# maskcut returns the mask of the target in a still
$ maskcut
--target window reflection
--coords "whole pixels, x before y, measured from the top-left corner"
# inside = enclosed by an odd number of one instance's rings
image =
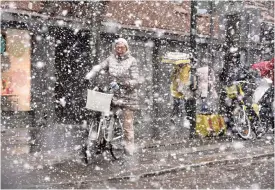
[[[31,45],[29,32],[25,30],[9,29],[1,32],[1,88],[1,110],[6,111],[29,111],[30,109],[31,71]]]

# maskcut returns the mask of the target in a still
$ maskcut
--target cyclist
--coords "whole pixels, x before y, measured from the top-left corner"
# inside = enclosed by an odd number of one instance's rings
[[[124,38],[120,38],[114,41],[113,50],[110,56],[98,65],[94,66],[91,71],[87,74],[85,78],[90,80],[94,78],[101,70],[105,70],[107,74],[110,86],[110,88],[115,90],[112,105],[122,108],[123,118],[123,123],[125,147],[125,155],[133,155],[134,151],[134,128],[133,126],[134,112],[138,107],[138,99],[137,92],[139,84],[139,74],[138,67],[136,59],[132,56],[130,54],[128,42]]]
[[[238,106],[241,99],[247,106],[247,104],[251,104],[254,91],[256,88],[255,84],[259,77],[256,71],[255,73],[252,69],[246,68],[240,68],[239,72],[230,76],[231,81],[227,81],[227,86],[226,84],[225,90],[222,95],[223,97],[224,106],[222,108],[224,112],[224,114],[228,119],[226,120],[227,126],[227,135],[230,136],[237,131],[236,125],[235,125],[233,117],[234,110],[237,104]],[[238,82],[236,81],[244,81],[237,84],[234,82]]]
[[[273,108],[274,100],[274,58],[271,60],[258,63],[252,65],[252,69],[254,69],[260,72],[261,77],[265,78],[271,81],[271,86],[265,93],[259,102],[259,103],[262,107],[260,111],[260,117],[262,118],[263,124],[267,127],[272,130],[274,130],[274,112]]]

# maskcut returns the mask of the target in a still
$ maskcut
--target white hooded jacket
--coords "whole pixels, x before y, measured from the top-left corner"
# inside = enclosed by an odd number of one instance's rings
[[[117,56],[114,52],[106,59],[98,65],[94,66],[92,70],[85,77],[91,79],[95,77],[97,73],[104,69],[108,75],[109,82],[115,81],[120,84],[120,88],[119,93],[115,94],[113,99],[113,103],[122,106],[128,107],[134,109],[138,108],[138,102],[137,89],[139,85],[139,74],[137,62],[134,57],[130,55],[129,47],[127,42],[124,38],[120,38],[115,41],[114,45],[119,42],[124,43],[127,48],[127,52],[122,56]],[[126,85],[130,83],[130,86]]]

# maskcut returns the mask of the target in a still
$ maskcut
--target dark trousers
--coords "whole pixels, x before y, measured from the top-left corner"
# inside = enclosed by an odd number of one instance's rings
[[[184,99],[176,98],[174,96],[173,101],[173,108],[171,117],[176,117],[174,116],[181,117],[183,116],[183,112],[185,100]]]
[[[220,95],[220,106],[219,110],[220,114],[221,114],[226,118],[225,121],[226,125],[228,130],[232,130],[234,125],[233,116],[233,112],[235,108],[235,107],[238,103],[238,100],[235,98],[231,99],[231,103],[229,106],[227,102],[226,104],[227,94],[225,88],[221,90]]]
[[[195,135],[196,117],[196,102],[194,98],[191,98],[186,100],[178,98],[174,98],[173,103],[172,117],[176,116],[181,117],[183,116],[183,109],[185,108],[186,115],[188,120],[189,120],[190,126],[190,137],[192,137]]]

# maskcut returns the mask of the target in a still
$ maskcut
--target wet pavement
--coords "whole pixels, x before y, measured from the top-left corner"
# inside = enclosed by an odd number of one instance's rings
[[[232,138],[227,137],[198,139],[188,139],[188,129],[183,129],[182,136],[178,137],[172,134],[160,140],[144,139],[137,139],[137,153],[132,157],[126,157],[117,161],[113,161],[109,153],[100,155],[87,166],[80,165],[78,155],[74,148],[78,141],[75,139],[81,140],[81,136],[77,136],[76,133],[67,135],[68,140],[75,137],[74,142],[59,144],[52,148],[54,143],[47,145],[46,141],[43,142],[42,151],[29,153],[28,144],[22,144],[24,138],[19,142],[12,141],[8,137],[8,131],[4,136],[2,133],[1,160],[2,170],[1,174],[2,180],[2,188],[25,188],[29,189],[36,188],[40,189],[45,188],[85,188],[89,187],[100,188],[107,188],[106,184],[111,184],[115,181],[120,181],[121,186],[113,186],[117,188],[142,188],[153,187],[146,178],[151,178],[154,176],[164,176],[170,173],[176,173],[175,178],[184,174],[182,171],[214,165],[227,165],[233,162],[240,163],[259,158],[264,158],[272,159],[274,156],[274,138],[272,133],[261,139],[253,141],[244,141],[236,137]],[[172,185],[172,181],[160,186],[169,188],[169,183]],[[50,137],[44,138],[49,140],[54,138],[53,132]],[[194,187],[189,185],[185,186],[178,186],[179,188]],[[188,174],[186,178],[193,176]],[[137,185],[132,186],[132,182]],[[26,148],[25,152],[21,152]],[[61,142],[64,142],[65,137]],[[203,181],[203,177],[200,177]]]
[[[257,159],[253,159],[238,163],[209,165],[202,166],[174,172],[170,172],[162,175],[150,176],[143,178],[132,178],[128,180],[114,180],[95,182],[97,181],[92,182],[82,183],[78,188],[87,189],[105,189],[109,188],[114,189],[185,189],[258,189],[274,189],[274,158],[261,158]]]

